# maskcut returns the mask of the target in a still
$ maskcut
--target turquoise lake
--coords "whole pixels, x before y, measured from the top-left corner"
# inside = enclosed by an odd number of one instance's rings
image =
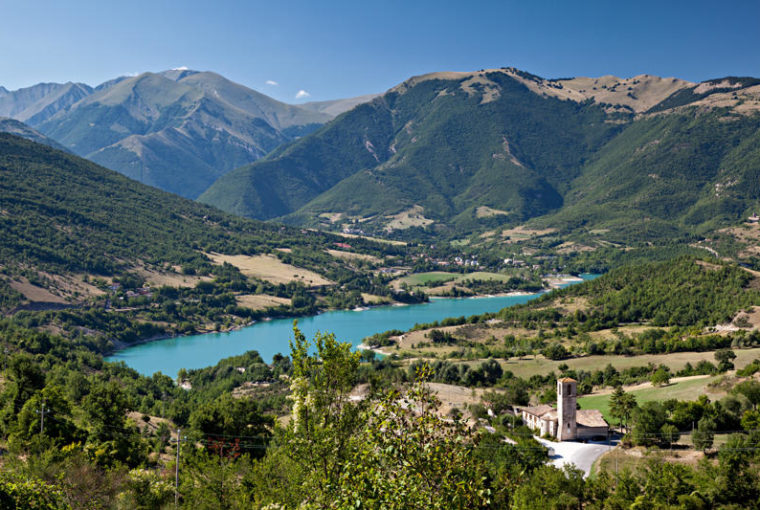
[[[227,357],[238,355],[250,350],[257,350],[265,361],[269,362],[276,353],[288,354],[292,332],[293,318],[257,322],[244,328],[224,333],[212,333],[164,339],[138,345],[122,350],[107,358],[108,361],[122,361],[145,376],[159,371],[172,377],[182,368],[190,369],[210,366]],[[496,311],[506,307],[524,303],[543,294],[539,293],[531,295],[432,299],[429,303],[401,306],[381,306],[358,311],[331,311],[312,316],[298,318],[298,326],[308,339],[318,331],[334,333],[339,341],[349,342],[356,347],[365,338],[376,333],[393,329],[406,330],[418,323],[427,323],[451,317],[467,316]],[[593,279],[598,275],[580,275],[584,280]]]

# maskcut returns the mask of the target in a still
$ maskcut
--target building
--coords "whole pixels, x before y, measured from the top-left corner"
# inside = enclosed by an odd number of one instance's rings
[[[577,410],[577,381],[571,378],[562,378],[557,381],[557,406],[543,405],[528,407],[522,407],[517,409],[526,425],[534,430],[540,435],[546,435],[554,437],[561,441],[574,440],[586,440],[594,438],[607,438],[609,431],[609,426],[599,410]]]

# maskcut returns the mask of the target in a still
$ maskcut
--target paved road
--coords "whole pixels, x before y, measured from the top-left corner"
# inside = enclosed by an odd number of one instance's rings
[[[573,442],[555,442],[533,436],[537,440],[545,446],[553,450],[553,455],[550,455],[550,462],[557,467],[560,468],[567,464],[572,464],[581,469],[586,477],[590,474],[591,468],[595,460],[615,446],[614,441],[611,446],[606,443],[592,442],[587,443]]]

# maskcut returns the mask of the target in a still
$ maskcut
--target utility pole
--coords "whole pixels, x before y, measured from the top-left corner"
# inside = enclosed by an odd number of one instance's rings
[[[181,429],[177,428],[177,442],[176,440],[177,445],[176,457],[175,474],[175,509],[178,508],[178,496],[179,474],[180,450],[181,439],[180,435]]]
[[[44,420],[45,406],[45,402],[43,401],[41,406],[40,421],[40,435],[43,435],[44,431]]]

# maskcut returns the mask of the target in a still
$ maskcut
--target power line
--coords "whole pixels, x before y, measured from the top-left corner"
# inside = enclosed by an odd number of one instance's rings
[[[178,490],[179,486],[179,474],[180,452],[180,447],[182,438],[180,434],[182,429],[178,428],[177,431],[177,449],[176,454],[175,477],[175,509],[178,508],[178,500],[179,494]]]

